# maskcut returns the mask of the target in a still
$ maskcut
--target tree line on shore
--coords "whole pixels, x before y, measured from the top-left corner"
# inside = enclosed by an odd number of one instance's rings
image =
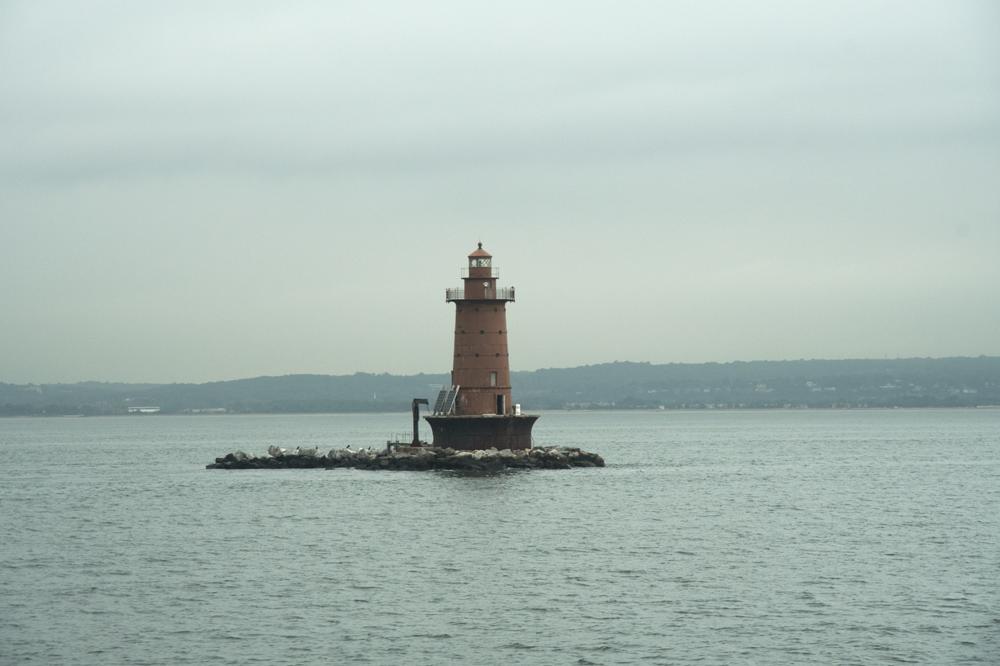
[[[1000,405],[1000,357],[973,357],[888,359],[761,361],[699,364],[616,362],[576,367],[515,372],[512,377],[514,399],[526,409],[653,409],[902,407],[964,407]],[[403,375],[356,373],[352,375],[291,375],[194,384],[142,384],[87,382],[68,384],[0,384],[0,415],[109,415],[135,413],[139,407],[156,407],[158,414],[388,412],[408,410],[412,398],[434,398],[439,388],[448,382],[448,374]]]

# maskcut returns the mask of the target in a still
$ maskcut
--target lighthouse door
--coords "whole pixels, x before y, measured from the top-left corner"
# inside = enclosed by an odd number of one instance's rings
[[[505,396],[502,394],[498,394],[496,397],[496,415],[505,415]]]

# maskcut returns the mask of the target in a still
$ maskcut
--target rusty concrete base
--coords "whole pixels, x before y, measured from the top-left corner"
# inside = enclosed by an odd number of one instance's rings
[[[481,450],[490,448],[503,449],[531,449],[531,430],[538,416],[496,416],[488,415],[460,416],[428,416],[424,417],[432,427],[434,447],[462,450]]]

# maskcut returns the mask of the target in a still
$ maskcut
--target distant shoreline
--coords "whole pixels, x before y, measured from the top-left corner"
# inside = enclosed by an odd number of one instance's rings
[[[871,412],[884,411],[888,412],[909,411],[977,411],[1000,410],[1000,404],[995,405],[955,406],[944,405],[915,406],[879,406],[871,407],[859,406],[815,407],[760,407],[672,408],[615,408],[567,409],[551,408],[525,411],[533,414],[558,413],[562,414],[615,413],[677,413],[736,412],[806,412],[811,411],[834,412],[860,411]],[[250,412],[204,413],[164,412],[156,414],[145,414],[141,415],[116,413],[102,414],[1,414],[0,419],[14,419],[19,418],[42,419],[97,418],[127,418],[131,419],[188,417],[209,418],[217,417],[270,416],[393,415],[409,416],[409,410],[386,410],[382,411],[305,412]]]
[[[659,364],[623,362],[512,373],[513,400],[530,410],[666,410],[861,409],[954,408],[992,407],[1000,405],[1000,357],[981,357],[772,361],[688,364]],[[269,376],[199,384],[143,384],[84,382],[73,384],[0,384],[0,416],[26,416],[123,415],[132,411],[165,414],[289,414],[390,413],[408,410],[414,397],[432,399],[451,380],[447,373],[404,375],[357,373],[350,375],[303,375]]]

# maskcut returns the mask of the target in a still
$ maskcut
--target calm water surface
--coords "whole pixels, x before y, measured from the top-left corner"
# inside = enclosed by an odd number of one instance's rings
[[[608,468],[471,476],[443,473],[296,470],[222,472],[203,469],[215,456],[238,449],[261,453],[269,446],[374,446],[408,425],[408,415],[158,417],[0,420],[0,664],[324,664],[328,663],[609,664],[1000,663],[1000,410],[882,411],[641,412],[545,413],[536,428],[536,443],[578,445],[604,454]]]

